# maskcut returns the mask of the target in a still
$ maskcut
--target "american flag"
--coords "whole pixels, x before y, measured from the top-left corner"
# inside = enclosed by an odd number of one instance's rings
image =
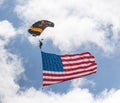
[[[46,86],[57,83],[62,82],[73,79],[78,78],[79,78],[95,73],[97,70],[97,64],[95,63],[95,59],[93,55],[92,56],[90,52],[86,52],[79,54],[67,54],[59,55],[53,54],[42,52],[41,51],[42,56],[43,68],[43,86]]]

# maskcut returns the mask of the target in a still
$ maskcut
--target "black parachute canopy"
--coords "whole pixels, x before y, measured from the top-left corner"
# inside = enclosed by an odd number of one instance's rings
[[[54,27],[54,23],[50,21],[46,20],[42,20],[35,22],[28,30],[28,32],[33,36],[40,36],[40,35],[43,31],[45,28],[50,27]]]

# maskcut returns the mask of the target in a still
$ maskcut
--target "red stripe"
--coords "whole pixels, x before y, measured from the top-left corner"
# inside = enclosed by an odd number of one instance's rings
[[[66,58],[61,58],[63,62],[72,61],[80,60],[89,59],[87,60],[92,59],[94,59],[94,56],[83,56],[85,57],[81,57],[71,58],[70,56],[68,60],[68,58],[64,59]]]
[[[92,68],[94,69],[85,70],[77,72],[75,72],[67,74],[63,72],[63,74],[59,74],[47,73],[43,73],[43,76],[57,76],[55,77],[59,76],[57,77],[62,76],[64,77],[65,75],[65,77],[70,76],[71,76],[83,73],[92,71],[96,70],[96,68]],[[55,80],[54,78],[53,80]],[[44,79],[43,78],[43,80],[44,80]],[[58,78],[58,80],[59,80],[59,79]]]
[[[82,69],[89,68],[89,67],[97,65],[96,63],[93,63],[87,66],[80,66],[72,68],[66,69],[64,69],[65,72],[70,71],[72,71]]]
[[[91,74],[96,73],[96,71],[92,72],[88,74],[86,74],[79,76],[73,77],[66,79],[64,79],[60,80],[59,78],[59,82],[55,82],[58,83],[63,82],[69,80],[76,79],[74,78],[79,78],[90,75]],[[42,79],[45,81],[55,81],[52,79],[47,80],[46,78],[46,80]],[[43,86],[47,86],[52,84],[44,84],[43,82]],[[55,84],[55,83],[54,82],[54,84]]]
[[[62,57],[71,56],[75,56],[79,55],[80,56],[88,54],[91,55],[91,53],[89,52],[83,52],[85,53],[77,54],[65,54],[60,56]]]
[[[83,64],[96,63],[94,62],[96,61],[86,61],[88,62],[83,62],[75,63],[63,64],[63,66],[77,66],[78,64],[78,66],[82,64]]]

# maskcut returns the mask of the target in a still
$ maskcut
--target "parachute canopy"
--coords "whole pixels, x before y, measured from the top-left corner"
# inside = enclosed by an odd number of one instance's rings
[[[41,20],[39,21],[34,23],[28,30],[29,33],[33,36],[40,36],[40,35],[46,27],[54,27],[54,23],[50,21],[46,20]]]

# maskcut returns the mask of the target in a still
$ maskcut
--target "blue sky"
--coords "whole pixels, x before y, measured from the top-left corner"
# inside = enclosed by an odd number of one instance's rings
[[[120,13],[119,0],[95,0],[91,1],[87,0],[62,0],[58,1],[54,0],[11,0],[13,1],[5,0],[0,0],[0,72],[0,83],[1,81],[0,90],[0,102],[5,103],[31,103],[35,102],[48,103],[59,103],[63,102],[70,103],[81,101],[87,103],[114,103],[112,102],[119,103],[120,101],[120,83],[119,76],[120,68],[119,70],[120,56],[120,35]],[[93,74],[86,77],[65,82],[46,87],[42,91],[42,70],[41,51],[38,46],[39,40],[40,38],[44,38],[44,44],[42,50],[49,53],[61,54],[68,53],[81,53],[87,51],[91,52],[95,57],[98,66],[96,74]],[[40,20],[45,19],[55,22],[55,27],[46,29],[41,37],[33,38],[27,31],[30,25],[36,21]],[[22,101],[19,100],[22,99]]]

